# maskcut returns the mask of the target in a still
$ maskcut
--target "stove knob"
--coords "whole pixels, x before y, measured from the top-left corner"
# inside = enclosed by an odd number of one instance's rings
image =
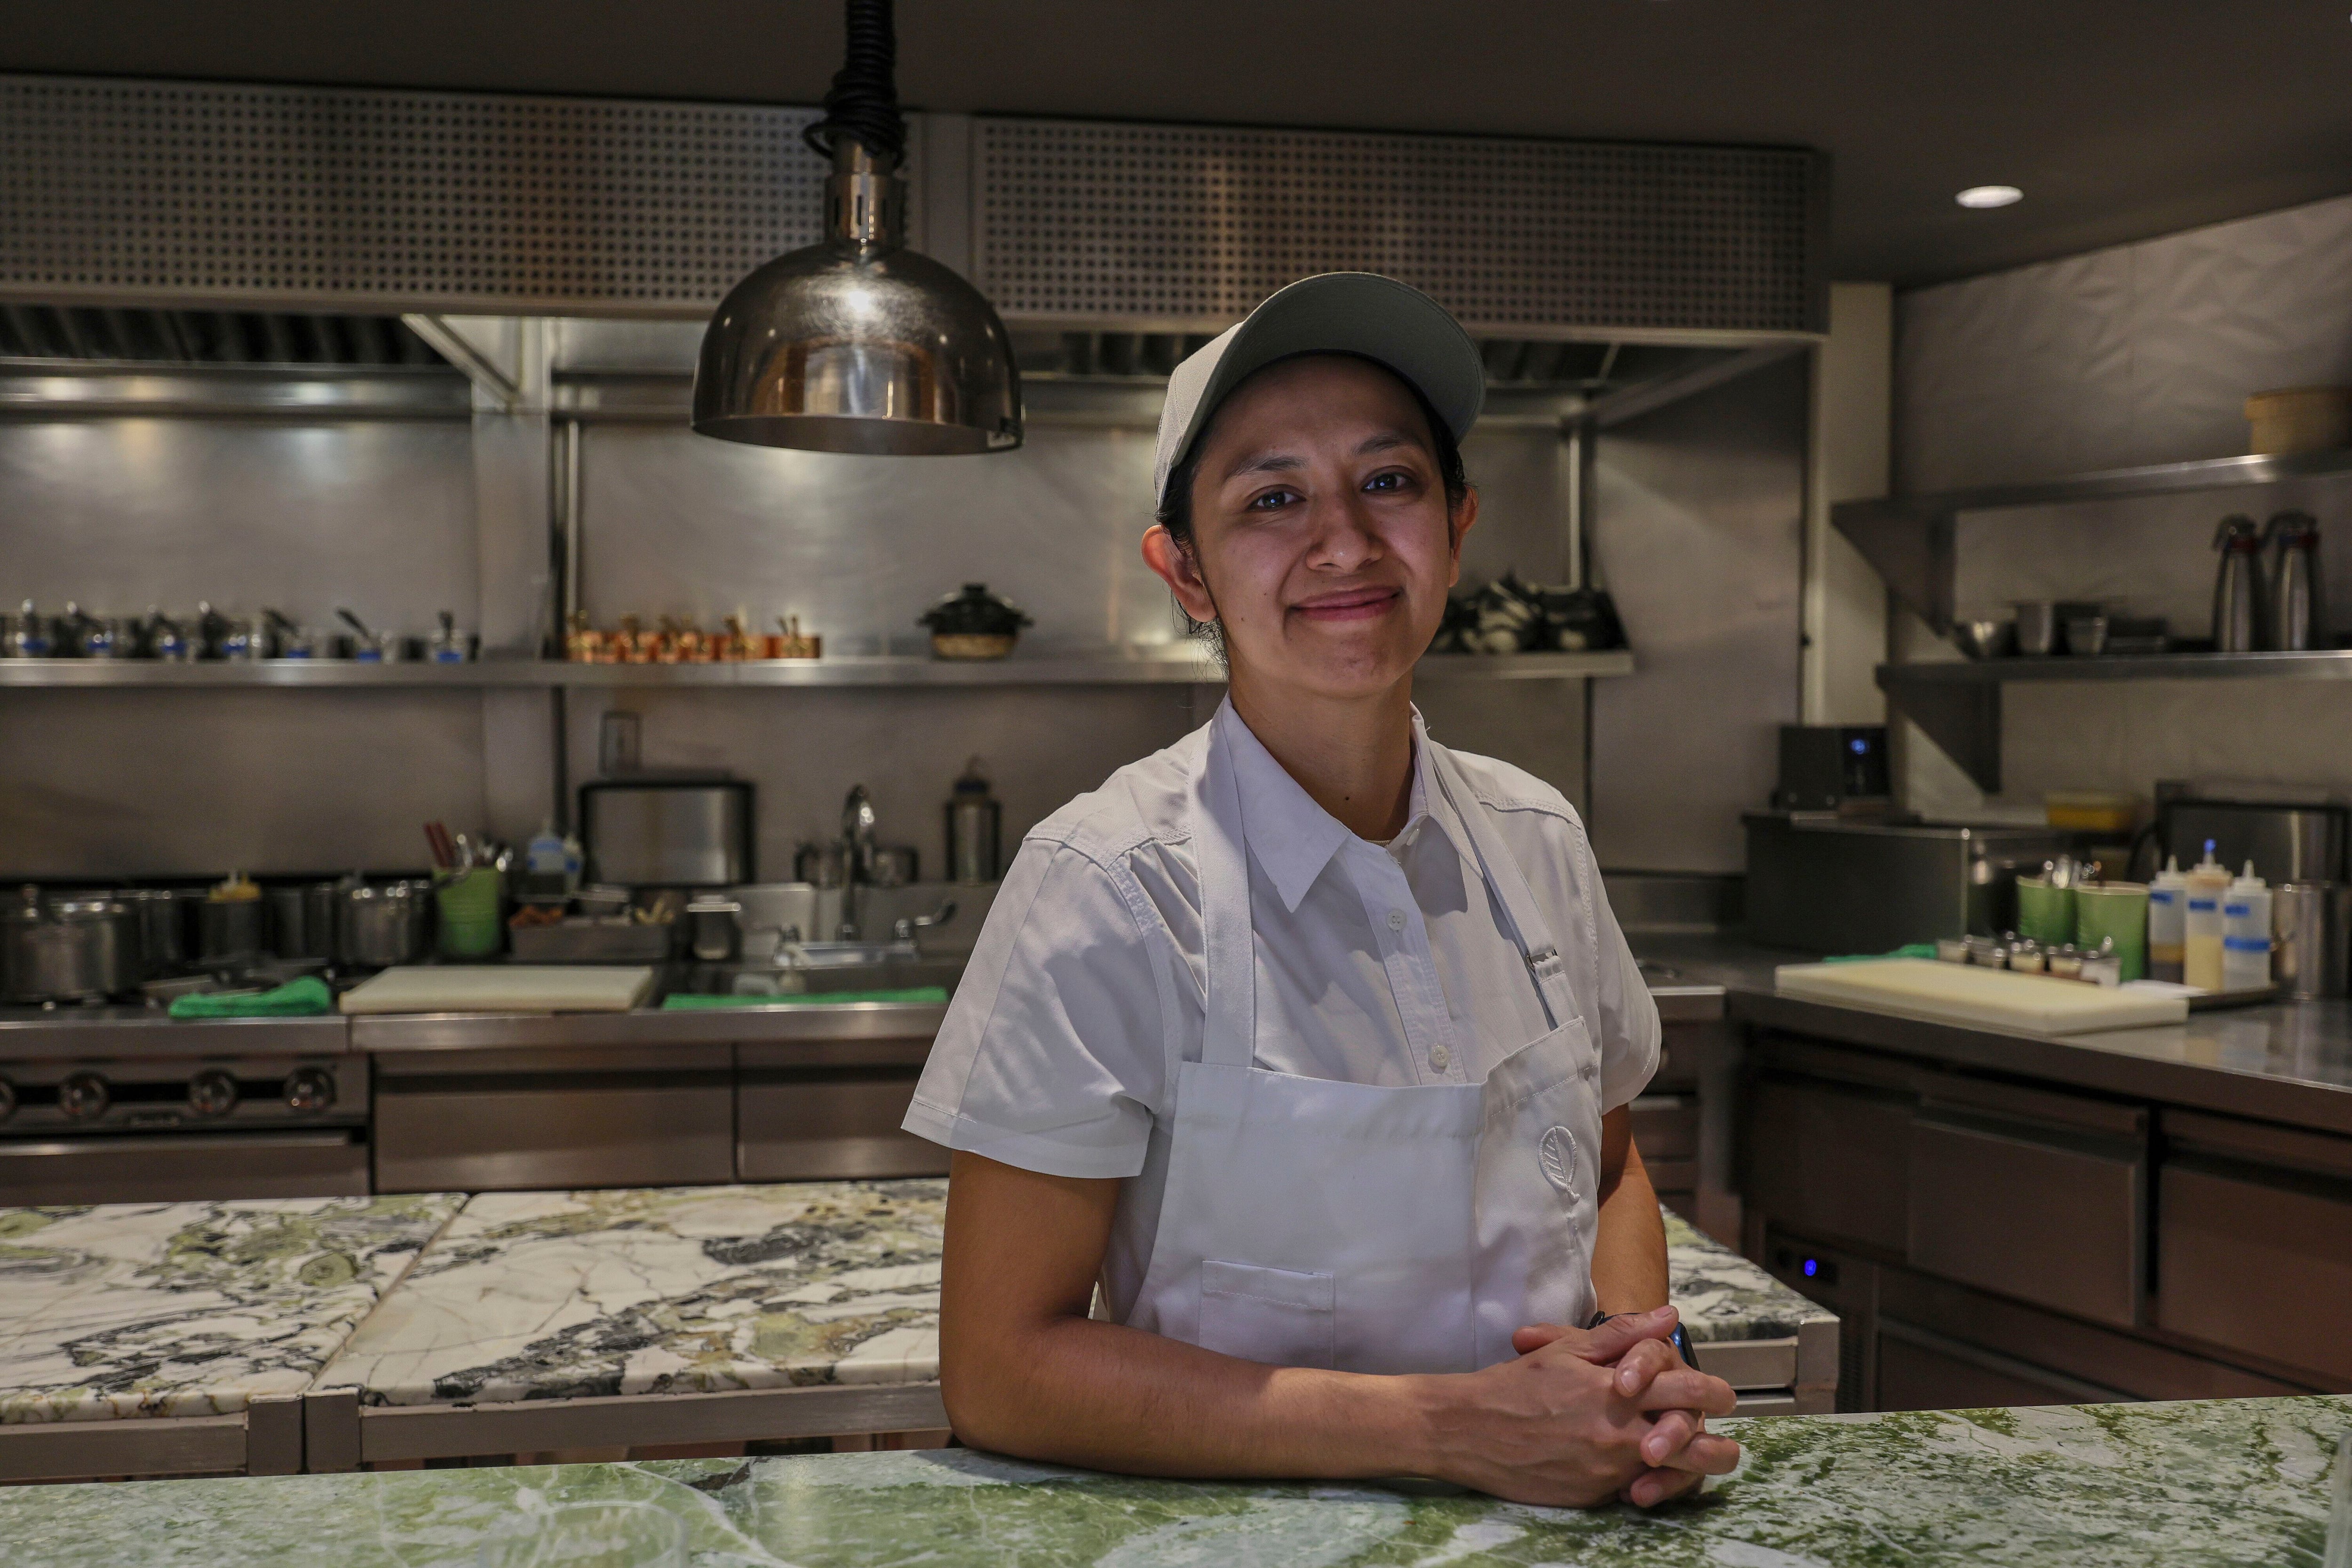
[[[235,1079],[226,1070],[209,1069],[196,1075],[188,1085],[187,1099],[191,1110],[198,1115],[210,1118],[226,1115],[237,1103],[238,1092]]]
[[[4,1079],[0,1079],[0,1121],[5,1121],[14,1113],[17,1105],[17,1098],[14,1086]]]
[[[93,1121],[105,1113],[110,1102],[110,1094],[106,1081],[98,1073],[78,1072],[68,1076],[60,1082],[58,1090],[58,1101],[61,1111],[68,1120],[77,1121]]]
[[[289,1109],[299,1113],[317,1113],[329,1109],[336,1100],[336,1086],[333,1077],[324,1069],[307,1068],[297,1070],[286,1079],[285,1100]]]

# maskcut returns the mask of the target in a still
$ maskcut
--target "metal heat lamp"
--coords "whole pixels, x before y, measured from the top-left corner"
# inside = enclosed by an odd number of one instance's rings
[[[900,456],[976,454],[1013,449],[1023,441],[1022,406],[1010,339],[988,300],[951,269],[904,246],[905,187],[898,174],[907,133],[894,91],[895,38],[889,0],[847,0],[847,58],[824,100],[826,117],[805,132],[809,146],[834,163],[826,187],[827,238],[762,265],[728,293],[705,332],[694,385],[693,426],[699,433],[745,443],[833,452]]]

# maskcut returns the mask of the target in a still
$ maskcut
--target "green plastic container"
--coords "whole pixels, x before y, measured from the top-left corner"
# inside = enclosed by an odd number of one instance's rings
[[[2020,878],[2017,881],[2017,933],[2050,948],[2076,941],[2078,917],[2075,889],[2053,887],[2045,878]]]
[[[2121,978],[2126,982],[2146,977],[2148,889],[2145,884],[2114,882],[2085,884],[2074,889],[2078,928],[2075,942],[2087,953],[2096,951],[2104,939],[2111,937],[2120,963]]]
[[[438,915],[438,951],[446,957],[484,957],[499,952],[504,945],[501,876],[494,867],[476,866],[462,873],[436,878],[436,895]]]

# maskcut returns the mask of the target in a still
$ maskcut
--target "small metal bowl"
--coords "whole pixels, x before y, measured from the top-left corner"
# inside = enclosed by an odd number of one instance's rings
[[[2007,657],[2014,652],[2016,626],[2013,620],[1983,619],[1955,623],[1952,634],[1956,645],[1971,659],[1984,659]]]

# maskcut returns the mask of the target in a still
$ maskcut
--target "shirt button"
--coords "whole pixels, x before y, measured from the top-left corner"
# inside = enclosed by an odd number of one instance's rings
[[[1402,931],[1406,924],[1406,914],[1401,910],[1392,909],[1387,914],[1387,923],[1391,931]]]
[[[1437,1044],[1431,1047],[1428,1054],[1428,1059],[1433,1069],[1441,1073],[1447,1071],[1450,1068],[1452,1057],[1447,1046]]]

